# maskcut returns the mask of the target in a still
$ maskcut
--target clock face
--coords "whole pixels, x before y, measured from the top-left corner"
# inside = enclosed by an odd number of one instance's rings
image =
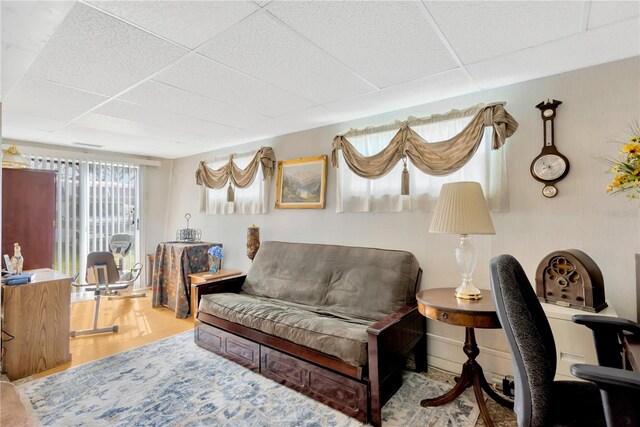
[[[556,187],[552,185],[547,185],[549,186],[545,186],[542,191],[543,195],[548,198],[551,198],[556,196],[558,192]]]
[[[532,170],[535,175],[542,180],[547,181],[552,181],[558,179],[565,173],[567,166],[566,162],[560,156],[553,154],[549,154],[539,157],[534,164]]]
[[[546,117],[551,117],[554,113],[552,109],[547,109],[543,111],[543,115]]]

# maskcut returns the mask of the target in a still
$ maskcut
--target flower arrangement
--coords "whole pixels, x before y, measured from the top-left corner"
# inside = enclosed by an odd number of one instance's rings
[[[213,257],[215,257],[219,259],[223,259],[222,248],[221,246],[213,246],[208,249],[208,254]]]
[[[211,246],[207,252],[209,256],[209,271],[213,273],[217,273],[219,271],[223,257],[222,250],[222,246]]]
[[[636,123],[631,128],[629,142],[623,145],[619,152],[619,159],[615,160],[605,159],[605,162],[611,166],[610,172],[615,174],[613,182],[608,185],[606,191],[613,194],[626,193],[626,197],[631,199],[640,198],[640,124]]]

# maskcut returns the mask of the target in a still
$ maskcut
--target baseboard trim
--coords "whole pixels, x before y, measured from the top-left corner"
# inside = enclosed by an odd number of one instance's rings
[[[468,359],[463,351],[463,342],[458,340],[438,335],[427,333],[428,349],[427,354],[429,366],[450,372],[459,373],[462,368],[462,364]],[[482,367],[488,380],[490,380],[493,376],[500,377],[513,374],[511,357],[510,353],[479,345],[480,353],[478,360]]]

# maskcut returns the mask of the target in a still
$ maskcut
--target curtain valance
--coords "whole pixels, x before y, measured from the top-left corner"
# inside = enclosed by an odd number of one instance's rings
[[[399,129],[388,145],[380,152],[371,156],[364,156],[347,140],[347,135],[362,133],[353,130],[344,135],[339,135],[334,138],[332,154],[332,163],[334,167],[338,166],[338,150],[342,150],[345,162],[352,171],[360,177],[372,179],[382,177],[390,171],[402,158],[404,162],[408,158],[418,169],[427,174],[434,175],[447,175],[460,169],[473,157],[482,139],[485,126],[493,126],[492,149],[496,150],[503,146],[508,138],[514,133],[518,125],[514,118],[504,109],[504,103],[494,103],[480,107],[471,107],[479,109],[469,123],[460,133],[445,141],[429,142],[418,135],[410,126],[425,123],[432,119],[420,119],[412,118],[400,124]]]
[[[195,174],[197,184],[205,186],[212,189],[221,189],[229,182],[234,186],[240,188],[245,188],[252,184],[257,173],[259,165],[262,165],[263,180],[269,178],[273,175],[276,160],[272,147],[261,147],[256,153],[254,157],[244,169],[239,168],[233,161],[234,155],[229,155],[229,161],[223,166],[217,169],[212,169],[207,166],[206,162],[201,161]]]

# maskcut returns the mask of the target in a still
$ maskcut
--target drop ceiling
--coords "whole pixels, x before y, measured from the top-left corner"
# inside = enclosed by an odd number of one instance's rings
[[[433,101],[640,55],[640,1],[479,2],[383,1],[131,1],[27,2],[2,0],[2,65],[3,137],[66,146],[82,143],[100,146],[102,150],[167,158],[176,158]]]

